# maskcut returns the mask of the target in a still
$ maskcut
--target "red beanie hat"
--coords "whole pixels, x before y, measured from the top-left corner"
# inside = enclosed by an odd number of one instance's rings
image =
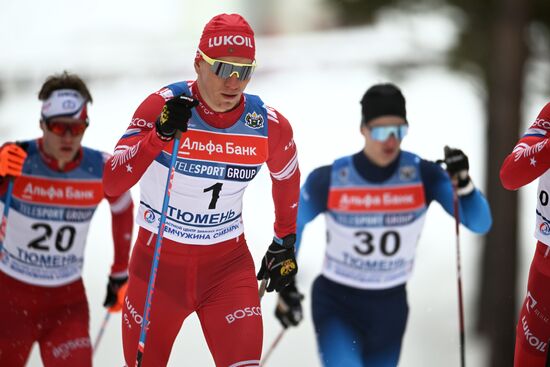
[[[199,49],[211,58],[215,58],[231,56],[247,58],[251,60],[255,60],[255,51],[254,32],[246,20],[238,14],[221,14],[214,17],[205,25],[199,44]]]

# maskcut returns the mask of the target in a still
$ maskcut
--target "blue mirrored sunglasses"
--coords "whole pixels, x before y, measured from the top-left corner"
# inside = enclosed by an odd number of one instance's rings
[[[399,125],[390,125],[369,127],[371,134],[372,139],[378,141],[385,141],[393,134],[395,138],[401,141],[408,132],[408,125],[404,124]]]

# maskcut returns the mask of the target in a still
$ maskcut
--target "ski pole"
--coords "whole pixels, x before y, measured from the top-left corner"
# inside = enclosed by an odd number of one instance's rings
[[[260,300],[262,299],[265,293],[267,285],[267,279],[263,278],[260,284],[260,286],[258,292]],[[274,259],[270,259],[272,260],[267,264],[267,267],[268,271],[270,270],[273,263]]]
[[[105,316],[93,346],[93,356],[95,353],[101,340],[109,320],[112,313],[118,312],[122,309],[125,296],[126,296],[127,284],[129,283],[124,283],[117,292],[117,301],[115,304],[108,308]]]
[[[459,314],[459,333],[460,349],[461,367],[465,367],[465,338],[464,315],[463,303],[462,280],[461,270],[460,247],[460,238],[459,231],[460,223],[459,204],[457,182],[449,175],[452,184],[453,200],[453,208],[455,223],[456,245],[457,275],[458,304]],[[445,156],[450,148],[446,145],[444,148]],[[445,160],[437,160],[436,163],[441,164],[445,163]]]
[[[93,345],[93,354],[94,356],[98,348],[98,346],[101,340],[107,325],[110,318],[111,312],[107,311],[99,331]]]
[[[265,363],[266,365],[268,359],[282,338],[286,330],[284,327],[279,333],[270,346],[264,357],[260,362],[260,366],[265,366]]]
[[[157,272],[160,256],[163,236],[171,190],[174,176],[175,168],[181,135],[181,131],[177,130],[173,142],[173,148],[166,185],[165,190],[163,203],[159,226],[151,268],[142,321],[135,366],[140,367],[142,362],[143,355],[145,347],[146,336],[149,322],[149,316],[152,300]]]
[[[265,293],[267,284],[267,280],[263,278],[260,284],[258,292],[260,300],[262,299]]]
[[[464,317],[463,302],[462,281],[461,270],[460,247],[460,238],[459,234],[460,220],[458,200],[457,187],[456,183],[453,181],[453,202],[455,223],[456,243],[457,276],[458,299],[459,317],[459,327],[460,349],[461,366],[465,367],[465,336]]]
[[[10,176],[8,178],[8,185],[6,193],[2,218],[0,225],[0,260],[4,254],[3,243],[6,235],[7,225],[7,221],[12,197],[14,182],[14,178]]]

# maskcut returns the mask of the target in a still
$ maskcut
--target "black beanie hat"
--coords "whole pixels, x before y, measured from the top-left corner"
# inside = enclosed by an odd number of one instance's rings
[[[405,99],[399,88],[394,85],[389,83],[377,84],[369,88],[365,93],[360,102],[362,107],[362,124],[366,124],[371,120],[378,117],[387,115],[403,117],[406,122],[406,114]]]

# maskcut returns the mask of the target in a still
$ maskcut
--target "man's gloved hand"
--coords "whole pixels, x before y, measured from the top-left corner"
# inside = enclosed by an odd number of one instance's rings
[[[124,297],[126,292],[126,288],[128,276],[116,277],[110,276],[109,281],[107,285],[107,289],[106,296],[103,306],[109,309],[110,312],[117,312],[121,310],[123,305]]]
[[[456,182],[457,188],[457,195],[462,196],[467,195],[474,190],[474,186],[469,174],[469,162],[467,157],[462,150],[444,146],[444,162],[446,166],[446,169],[453,182]]]
[[[24,162],[27,156],[26,152],[23,148],[18,145],[14,143],[8,143],[0,148],[0,176],[4,177],[7,176],[17,177],[21,176]]]
[[[278,302],[275,311],[275,315],[276,317],[285,329],[291,326],[297,326],[303,317],[301,301],[303,300],[304,296],[298,291],[294,281],[292,281],[289,285],[283,288],[279,293]]]
[[[156,122],[156,130],[158,135],[164,140],[171,140],[178,129],[182,132],[187,132],[187,124],[192,115],[191,109],[195,107],[199,104],[198,100],[185,95],[180,95],[171,99],[166,102],[160,115]]]
[[[296,234],[290,234],[281,239],[275,236],[272,242],[262,260],[261,267],[257,275],[257,279],[261,280],[265,279],[269,281],[266,288],[267,293],[275,290],[278,292],[293,281],[298,269],[295,257],[295,250],[294,246],[296,239]]]

